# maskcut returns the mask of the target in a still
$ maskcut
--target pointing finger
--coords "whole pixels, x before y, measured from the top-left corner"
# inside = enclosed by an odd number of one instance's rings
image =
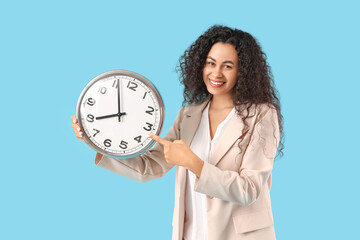
[[[156,141],[165,146],[165,145],[169,145],[171,142],[164,139],[156,135],[152,134],[150,134],[149,137]]]

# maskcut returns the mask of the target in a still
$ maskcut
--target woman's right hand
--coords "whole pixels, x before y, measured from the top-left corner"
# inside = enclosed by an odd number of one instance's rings
[[[78,118],[77,120],[76,115],[72,115],[71,118],[73,123],[72,124],[73,132],[74,132],[76,137],[80,140],[84,142],[85,142],[83,138],[83,133],[80,128],[78,124]]]

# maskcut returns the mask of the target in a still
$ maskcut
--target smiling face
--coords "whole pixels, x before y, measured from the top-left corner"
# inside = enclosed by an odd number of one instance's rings
[[[235,85],[237,80],[238,66],[238,57],[237,52],[235,48],[232,44],[219,42],[213,45],[208,54],[203,70],[203,79],[209,93],[215,96],[232,96],[232,90]]]

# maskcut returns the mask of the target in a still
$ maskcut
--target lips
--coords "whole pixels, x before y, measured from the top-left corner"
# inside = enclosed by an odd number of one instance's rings
[[[222,84],[223,86],[225,82],[221,81],[217,81],[209,79],[209,82],[210,86],[215,87],[213,88],[218,88],[222,86]]]

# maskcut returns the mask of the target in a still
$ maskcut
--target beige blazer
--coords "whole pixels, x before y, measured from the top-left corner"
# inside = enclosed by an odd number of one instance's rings
[[[214,151],[209,163],[205,162],[200,176],[195,183],[195,191],[206,194],[207,198],[207,216],[209,240],[235,240],[239,239],[248,240],[252,239],[267,240],[275,240],[275,235],[270,197],[271,173],[279,141],[279,130],[276,110],[268,107],[265,103],[250,109],[250,114],[247,120],[250,129],[243,139],[239,139],[245,124],[237,115],[233,116]],[[142,155],[129,159],[115,159],[104,156],[97,155],[97,165],[116,173],[138,181],[144,182],[161,177],[169,171],[173,166],[164,160],[163,149],[160,144],[156,144],[154,148]],[[164,138],[171,141],[182,138],[189,146],[200,122],[202,112],[209,100],[209,98],[202,103],[190,105],[180,109],[176,119]],[[177,166],[175,184],[175,204],[173,216],[173,240],[183,240],[185,210],[185,192],[187,169]],[[239,141],[242,151],[238,147]]]

